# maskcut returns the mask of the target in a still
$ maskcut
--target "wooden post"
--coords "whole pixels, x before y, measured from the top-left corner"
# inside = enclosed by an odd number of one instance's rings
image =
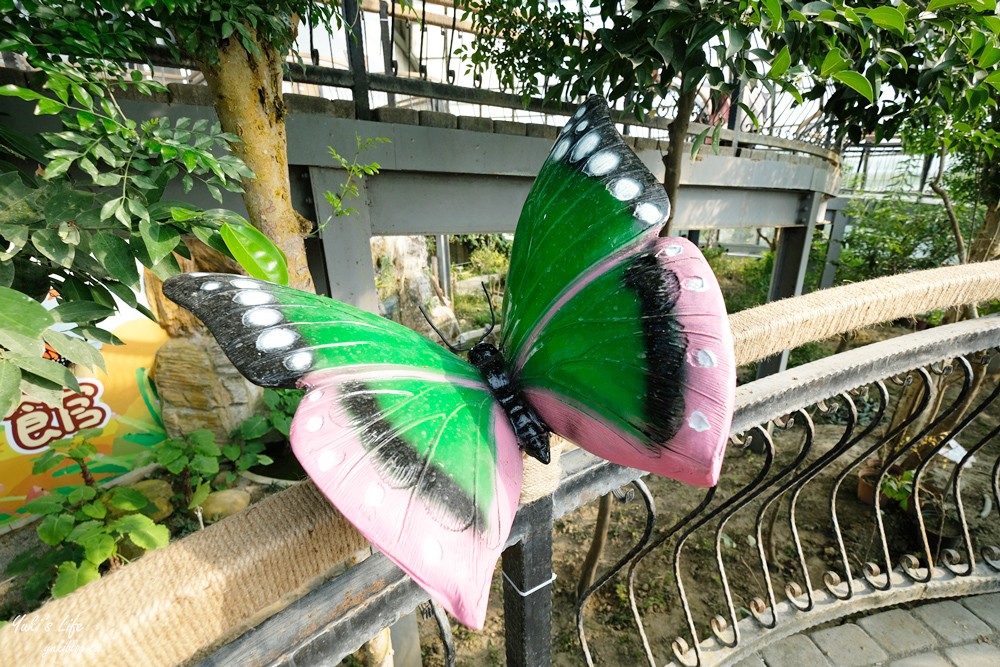
[[[507,548],[502,556],[506,658],[508,667],[535,667],[551,664],[552,612],[552,517],[553,505],[551,496],[546,496],[520,509],[530,528],[523,540]]]

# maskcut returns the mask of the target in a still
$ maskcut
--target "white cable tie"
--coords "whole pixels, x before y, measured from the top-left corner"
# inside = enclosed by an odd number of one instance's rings
[[[531,595],[541,589],[552,584],[556,580],[557,576],[554,572],[549,580],[545,581],[525,592],[521,591],[513,581],[509,578],[505,572],[501,571],[502,576],[512,588],[523,598]]]

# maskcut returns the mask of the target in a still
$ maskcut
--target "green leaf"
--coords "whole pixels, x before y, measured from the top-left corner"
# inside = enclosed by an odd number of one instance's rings
[[[149,550],[165,546],[169,543],[169,532],[166,526],[156,524],[147,516],[140,514],[130,514],[122,517],[113,522],[109,527],[116,531],[127,534],[134,543],[141,548]]]
[[[65,502],[62,496],[54,495],[44,495],[27,502],[22,506],[22,510],[27,514],[48,515],[64,511]]]
[[[852,71],[841,71],[833,74],[833,78],[848,86],[867,99],[870,103],[874,103],[872,86],[866,77],[859,73]]]
[[[288,284],[287,262],[283,252],[268,239],[263,233],[249,225],[232,225],[226,222],[220,230],[221,237],[234,258],[250,276],[284,285]]]
[[[62,542],[72,529],[74,525],[74,519],[70,514],[49,514],[41,521],[37,528],[37,533],[40,539],[45,543],[51,546],[55,546]]]
[[[13,96],[18,97],[24,100],[31,101],[35,100],[46,99],[45,95],[43,95],[32,90],[18,86],[14,84],[8,84],[0,87],[0,96]]]
[[[967,0],[931,0],[927,7],[927,11],[933,12],[960,4],[969,4]]]
[[[188,505],[187,509],[192,510],[202,505],[205,501],[211,491],[211,486],[209,482],[203,482],[197,486],[197,487],[192,495],[192,499]]]
[[[51,311],[57,322],[70,323],[89,323],[102,320],[115,314],[114,309],[89,301],[68,301],[60,304]]]
[[[93,194],[72,190],[64,190],[55,194],[45,203],[44,212],[47,225],[52,226],[74,220],[82,213],[95,205]]]
[[[821,66],[820,76],[825,77],[830,76],[837,72],[842,71],[850,67],[851,62],[843,57],[839,49],[831,49],[825,57]]]
[[[99,532],[88,535],[76,543],[84,547],[86,561],[98,566],[110,559],[115,554],[116,548],[116,541],[112,536],[102,532]]]
[[[81,510],[84,514],[95,519],[102,519],[106,517],[107,513],[107,506],[100,502],[94,502],[83,506]]]
[[[222,453],[227,459],[231,461],[235,461],[242,453],[241,449],[238,445],[234,443],[230,443],[222,448]]]
[[[203,476],[216,475],[219,471],[219,462],[216,457],[210,456],[199,455],[193,457],[190,464],[192,469]]]
[[[129,244],[121,237],[110,232],[97,232],[90,238],[90,248],[98,262],[113,276],[133,289],[139,289],[139,276],[135,257]]]
[[[75,363],[92,368],[99,368],[107,372],[103,357],[97,349],[82,339],[51,329],[43,332],[43,338],[57,353]]]
[[[35,115],[53,115],[58,114],[65,110],[66,106],[58,101],[47,97],[44,97],[38,100],[35,111]]]
[[[14,363],[7,359],[0,359],[0,419],[4,418],[19,405],[22,399],[20,388],[21,374],[20,368]]]
[[[75,247],[68,245],[61,239],[57,230],[53,229],[42,229],[31,233],[31,242],[40,253],[57,264],[69,268],[72,264],[73,257],[75,252]]]
[[[108,503],[114,508],[125,511],[140,511],[149,504],[149,500],[144,494],[137,490],[126,487],[117,487],[108,494]]]
[[[180,235],[175,228],[169,225],[163,225],[150,221],[147,213],[145,219],[140,220],[139,229],[151,262],[155,265],[172,252],[180,241]]]
[[[53,325],[55,321],[51,314],[43,306],[26,295],[13,289],[0,287],[0,330],[6,330],[29,337],[36,337],[44,330]]]
[[[791,58],[788,46],[786,44],[775,57],[772,63],[768,76],[775,79],[781,77],[787,70],[791,62]]]
[[[67,561],[59,566],[55,582],[52,588],[52,596],[57,599],[65,596],[84,585],[100,578],[97,566],[88,561],[78,564]]]
[[[905,20],[903,14],[896,8],[889,6],[881,6],[870,10],[867,14],[868,18],[879,27],[892,31],[901,36],[905,34],[906,30]]]
[[[24,371],[62,387],[67,387],[78,393],[80,389],[77,379],[68,369],[57,362],[41,358],[27,357],[16,357],[12,360]],[[22,380],[30,379],[22,374]]]
[[[92,487],[85,485],[79,485],[67,496],[68,500],[71,504],[76,505],[88,500],[92,500],[96,495],[96,490]]]
[[[262,415],[256,414],[246,419],[240,426],[239,430],[240,434],[244,439],[248,440],[262,437],[270,431],[270,427],[267,420]]]

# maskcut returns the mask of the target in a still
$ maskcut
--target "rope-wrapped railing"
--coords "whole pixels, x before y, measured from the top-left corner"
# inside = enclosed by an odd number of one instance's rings
[[[165,665],[194,662],[288,605],[328,578],[366,546],[364,541],[308,482],[276,494],[251,508],[157,551],[30,614],[18,624],[0,628],[0,655],[14,664],[89,665],[126,664]],[[1000,261],[944,268],[854,284],[770,304],[731,316],[738,363],[748,363],[798,345],[922,312],[1000,298]],[[755,408],[766,403],[786,405],[800,383],[792,372],[767,379],[769,390],[759,383],[741,387],[734,431],[772,417]],[[347,612],[398,583],[399,579],[379,574],[359,596],[357,589],[328,599],[328,618]],[[551,494],[561,479],[557,460],[546,469],[526,471],[523,502]],[[73,637],[71,651],[53,651],[51,634],[24,629],[76,618],[85,628]],[[364,620],[377,630],[413,608],[422,599],[418,591],[410,591],[395,613]],[[322,628],[326,621],[303,614],[290,638],[305,636]],[[563,487],[574,482],[571,473],[562,468]],[[574,503],[584,503],[596,493],[574,495]],[[383,573],[382,565],[371,565],[372,572]],[[608,490],[621,483],[608,479]]]

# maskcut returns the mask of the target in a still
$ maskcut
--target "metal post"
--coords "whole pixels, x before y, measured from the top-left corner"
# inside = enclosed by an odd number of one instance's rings
[[[448,235],[444,234],[436,235],[438,279],[442,292],[446,298],[451,298],[450,269],[450,248]]]
[[[799,213],[800,224],[790,227],[781,228],[777,230],[775,261],[768,299],[769,302],[801,294],[803,287],[816,221],[824,213],[825,203],[822,193],[804,194]],[[784,370],[787,366],[789,350],[784,351],[759,362],[757,373],[758,379]]]
[[[352,88],[355,106],[357,120],[371,120],[371,113],[369,99],[369,79],[364,56],[364,49],[360,7],[357,0],[344,0],[342,9],[345,21],[349,65],[352,72],[354,81]]]
[[[502,555],[506,660],[509,667],[535,667],[551,664],[552,650],[552,520],[553,505],[551,496],[546,496],[521,508],[520,513],[530,528],[521,542],[507,548]]]
[[[833,212],[833,218],[824,270],[820,281],[819,288],[824,289],[832,287],[835,279],[845,233],[849,218],[845,210],[848,200],[843,198],[838,198],[828,203],[828,210]]]
[[[384,72],[390,75],[394,74],[392,70],[393,44],[390,35],[390,29],[388,7],[386,0],[380,0],[379,7],[379,12],[381,39],[383,54]],[[396,107],[395,97],[395,93],[388,93],[388,107]]]

